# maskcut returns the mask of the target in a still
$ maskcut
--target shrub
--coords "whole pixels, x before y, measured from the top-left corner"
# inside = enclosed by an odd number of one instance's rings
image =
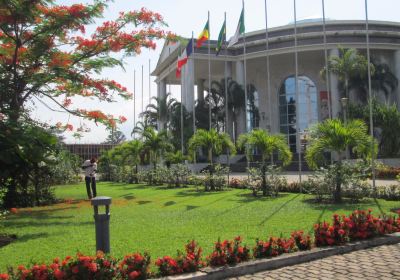
[[[324,246],[341,245],[349,241],[348,232],[348,228],[342,228],[338,215],[334,215],[333,221],[333,225],[328,224],[330,223],[325,222],[314,225],[314,229],[315,245],[318,246]]]
[[[246,261],[250,259],[250,250],[245,246],[241,245],[242,240],[240,235],[233,240],[225,240],[222,242],[219,240],[215,243],[214,250],[207,258],[209,265],[213,266],[217,266],[232,265]]]
[[[344,214],[341,218],[335,213],[333,217],[333,223],[332,227],[329,223],[325,222],[314,225],[315,242],[316,246],[340,245],[350,241],[370,238],[376,236],[400,231],[400,214],[397,219],[391,216],[375,217],[371,214],[371,210],[366,211],[360,210],[355,211],[347,217]]]
[[[118,266],[119,274],[119,278],[124,279],[136,279],[140,280],[149,278],[151,275],[149,267],[151,263],[150,256],[148,253],[144,253],[143,255],[139,253],[136,253],[125,256]]]
[[[253,250],[253,254],[255,258],[261,258],[274,257],[284,253],[289,253],[293,252],[297,250],[295,240],[292,238],[287,239],[281,238],[270,237],[268,241],[256,240],[256,245]]]
[[[400,168],[397,168],[384,165],[378,165],[375,172],[375,175],[377,179],[396,179],[396,177],[400,175]]]
[[[229,171],[229,167],[225,167],[219,164],[218,164],[214,166],[210,166],[210,168],[206,169],[201,172],[204,176],[204,180],[203,182],[206,191],[214,191],[214,190],[218,191],[223,190],[226,185],[226,177]]]
[[[304,232],[302,231],[296,231],[291,233],[291,238],[294,240],[297,247],[300,251],[310,250],[312,246],[312,242],[311,237],[310,235],[304,235]]]
[[[156,263],[155,263],[159,270],[159,274],[162,276],[168,276],[178,274],[198,271],[202,267],[205,265],[202,259],[202,248],[197,246],[199,245],[193,240],[187,244],[186,244],[185,248],[186,254],[181,253],[183,252],[178,251],[177,256],[175,259],[169,256],[165,256],[162,258],[157,259]]]
[[[285,177],[278,175],[281,169],[273,166],[268,166],[267,169],[266,181],[268,193],[268,195],[273,196],[277,196],[280,189],[283,189],[287,185],[287,181]],[[261,169],[255,168],[249,168],[248,171],[250,178],[248,184],[253,193],[254,196],[257,196],[258,192],[262,191],[262,178],[263,178]]]
[[[383,199],[396,201],[400,200],[400,185],[391,185],[387,186],[378,186],[377,189],[377,197]]]
[[[229,187],[237,189],[243,189],[247,188],[247,184],[246,180],[242,180],[238,178],[232,178],[229,183]]]
[[[169,187],[173,187],[180,188],[178,187],[186,186],[189,182],[189,178],[192,173],[191,171],[186,165],[182,164],[175,164],[170,167],[170,168],[166,170],[166,180],[168,184]]]

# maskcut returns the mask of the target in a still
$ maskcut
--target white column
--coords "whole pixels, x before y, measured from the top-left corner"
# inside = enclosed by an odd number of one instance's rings
[[[183,90],[183,103],[185,107],[188,112],[192,112],[194,100],[194,64],[192,59],[189,59],[186,65],[183,67],[182,72],[181,79],[181,83]]]
[[[243,133],[246,133],[246,120],[244,104],[243,103],[243,107],[237,115],[237,120],[236,132],[237,134],[235,138],[237,139],[238,136]],[[239,84],[243,86],[243,91],[244,89],[244,62],[242,61],[237,61],[235,67],[236,65],[235,81]]]
[[[396,77],[400,82],[400,50],[398,50],[394,52],[394,72],[396,76]],[[398,86],[395,92],[395,96],[392,100],[396,102],[397,103],[397,107],[400,111],[400,86]]]
[[[339,84],[337,75],[330,72],[329,75],[330,82],[331,92],[330,96],[331,100],[332,118],[336,118],[338,117],[341,110],[341,102],[340,104],[341,96],[339,90]],[[329,57],[334,56],[339,56],[339,50],[337,49],[332,49],[330,50],[329,51]]]

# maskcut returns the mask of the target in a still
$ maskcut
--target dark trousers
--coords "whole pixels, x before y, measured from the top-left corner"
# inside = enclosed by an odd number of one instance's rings
[[[86,187],[88,198],[90,199],[97,196],[96,187],[96,181],[95,177],[87,177],[85,176]]]

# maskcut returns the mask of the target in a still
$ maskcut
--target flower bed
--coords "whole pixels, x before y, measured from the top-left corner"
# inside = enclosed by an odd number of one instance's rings
[[[276,256],[297,251],[309,250],[314,246],[318,247],[327,246],[342,245],[351,241],[368,239],[400,231],[400,211],[398,216],[386,216],[374,217],[370,211],[358,210],[347,216],[333,215],[332,224],[325,221],[314,226],[314,239],[300,231],[293,232],[289,238],[268,237],[265,241],[257,239],[251,255],[249,247],[243,246],[240,235],[233,240],[216,241],[213,252],[204,261],[201,247],[194,241],[189,242],[185,247],[185,253],[178,251],[177,257],[165,256],[156,260],[155,265],[158,270],[155,274],[151,269],[151,259],[148,253],[138,253],[127,255],[121,261],[100,252],[95,256],[86,256],[79,254],[74,258],[69,256],[62,260],[57,258],[50,264],[34,265],[28,268],[19,265],[16,269],[10,268],[7,274],[0,274],[0,280],[55,280],[90,279],[147,279],[160,276],[166,276],[198,271],[203,267],[207,265],[214,267],[237,264],[251,259],[272,258]]]

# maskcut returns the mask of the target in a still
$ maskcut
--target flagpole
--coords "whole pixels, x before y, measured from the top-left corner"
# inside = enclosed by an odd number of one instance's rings
[[[142,101],[142,121],[144,121],[144,113],[143,115],[144,109],[144,66],[142,63],[142,80],[141,87],[142,91],[141,95],[142,93],[142,98],[141,103]]]
[[[266,65],[267,85],[267,92],[269,104],[268,108],[269,112],[269,132],[272,133],[272,96],[270,82],[270,65],[269,48],[269,44],[268,23],[268,17],[267,0],[264,1],[265,7],[265,19],[266,47]],[[271,153],[271,164],[275,163],[274,162],[273,157],[273,153]]]
[[[134,103],[133,108],[134,106],[133,110],[134,118],[133,116],[134,128],[133,126],[134,130],[136,126],[136,71],[134,68],[134,95],[133,99]],[[136,139],[135,134],[134,132],[133,134],[133,138]]]
[[[249,132],[248,122],[247,109],[248,102],[247,81],[247,69],[246,50],[246,41],[245,37],[246,35],[244,30],[243,36],[243,40],[244,60],[244,81],[245,99],[245,127],[246,133]],[[244,4],[244,0],[242,0],[243,16],[245,12]]]
[[[373,112],[372,95],[371,74],[371,68],[370,63],[371,65],[370,56],[370,50],[369,29],[368,8],[368,0],[365,0],[365,7],[366,29],[366,45],[367,49],[368,71],[368,80],[369,102],[369,117],[370,125],[371,147],[371,158],[372,180],[372,186],[375,194],[376,196],[376,178],[375,169],[374,140],[374,135],[373,131],[374,127],[373,122]]]
[[[193,125],[193,135],[196,131],[196,121],[195,104],[195,95],[193,92],[193,103],[192,107]],[[192,39],[191,37],[192,43],[192,59],[191,57],[193,64],[193,77],[195,76],[194,69],[195,71],[194,62],[194,33],[192,30]]]
[[[149,104],[151,104],[151,59],[149,59]]]
[[[212,127],[212,123],[211,104],[211,53],[210,49],[211,39],[210,33],[211,35],[210,28],[210,13],[208,10],[208,31],[209,35],[208,42],[208,78],[209,94],[208,98],[209,104],[209,127],[210,131]]]
[[[299,102],[298,81],[298,60],[297,39],[297,23],[296,4],[296,0],[293,0],[294,6],[294,41],[295,63],[295,85],[296,107],[296,137],[297,141],[298,157],[299,179],[299,183],[303,182],[302,181],[302,171],[301,152],[301,146],[299,118],[300,117],[299,110],[300,109]],[[301,184],[300,187],[301,189]]]
[[[228,53],[226,44],[226,40],[225,38],[223,39],[225,42],[225,50],[224,69],[224,75],[225,93],[225,132],[228,133],[228,109],[228,91],[227,72],[227,65]],[[226,38],[226,11],[224,14],[224,21],[225,35],[224,35]],[[221,43],[221,47],[222,49],[222,45]]]
[[[248,102],[248,98],[247,93],[248,95],[247,88],[247,70],[246,51],[246,42],[245,38],[246,34],[245,29],[242,35],[243,37],[243,44],[244,58],[243,56],[244,64],[244,81],[245,101],[245,133],[249,133],[247,108]],[[244,6],[244,0],[242,0],[243,20],[244,22],[245,7]],[[247,172],[248,172],[250,165],[249,159],[248,159],[246,155],[247,167]],[[247,173],[249,179],[249,172],[248,174]],[[243,21],[243,23],[244,27],[245,25]]]
[[[183,155],[184,151],[184,147],[183,126],[183,91],[182,82],[181,84],[181,103],[180,110],[181,108],[180,117],[180,121],[181,139],[181,152]],[[181,43],[179,46],[179,54],[181,54]],[[179,61],[179,56],[178,59]],[[182,80],[182,75],[181,78]]]
[[[227,64],[228,54],[226,40],[227,29],[226,28],[226,12],[224,12],[224,23],[223,23],[225,30],[224,29],[223,41],[225,44],[225,49],[224,70],[224,74],[225,94],[225,133],[229,134],[228,127],[228,109],[229,111],[228,104],[228,91],[227,70]],[[227,151],[227,162],[228,168],[227,181],[227,185],[229,185],[230,177],[230,152],[228,148]],[[221,47],[222,49],[222,45],[221,43]]]
[[[326,27],[325,8],[325,0],[322,0],[322,4],[323,22],[323,40],[324,46],[325,66],[325,76],[327,92],[328,104],[328,113],[329,119],[332,119],[331,105],[330,90],[329,70],[328,60],[327,47]]]

